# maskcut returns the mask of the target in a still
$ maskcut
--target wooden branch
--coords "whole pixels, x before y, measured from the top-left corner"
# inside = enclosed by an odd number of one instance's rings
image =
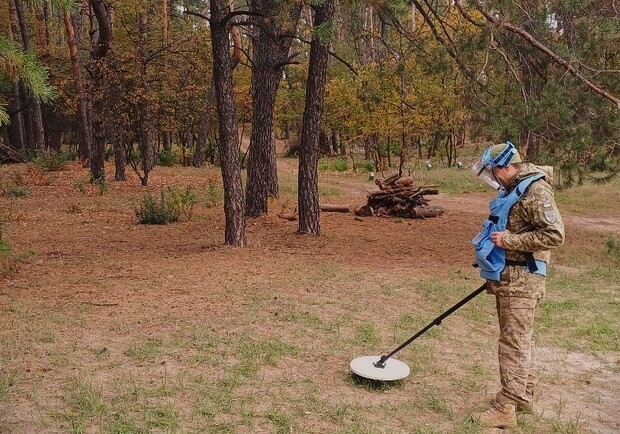
[[[201,13],[192,11],[186,9],[186,10],[183,11],[184,14],[198,17],[208,21],[209,19],[209,17]]]
[[[600,87],[590,81],[585,77],[573,66],[550,48],[546,46],[524,29],[507,21],[501,21],[495,18],[478,3],[478,9],[485,17],[487,21],[519,36],[526,41],[532,46],[548,56],[553,62],[563,67],[572,75],[580,80],[590,89],[604,98],[613,103],[620,109],[620,99],[612,95]],[[455,0],[458,5],[459,0]]]
[[[103,307],[117,306],[120,303],[107,303],[89,302],[84,302],[84,301],[80,303],[83,304],[96,306]]]
[[[334,52],[330,50],[328,50],[328,54],[345,65],[355,76],[358,76],[358,74],[354,67],[348,62],[342,58]],[[303,43],[310,45],[312,41],[309,41],[295,34],[294,38]]]

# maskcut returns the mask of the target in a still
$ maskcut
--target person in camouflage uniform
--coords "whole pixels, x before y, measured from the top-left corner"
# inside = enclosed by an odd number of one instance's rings
[[[562,219],[555,202],[552,186],[552,168],[523,163],[517,150],[506,166],[492,168],[494,179],[508,192],[512,191],[521,181],[536,174],[543,173],[545,177],[532,183],[520,199],[509,211],[506,230],[491,233],[490,240],[498,247],[506,250],[506,264],[498,281],[487,280],[487,292],[495,295],[500,332],[498,352],[501,387],[490,409],[477,417],[483,427],[516,427],[516,412],[531,409],[536,379],[533,333],[535,310],[545,293],[545,275],[528,272],[523,263],[527,262],[526,252],[532,252],[535,259],[550,264],[550,249],[563,245],[565,234]],[[509,144],[499,144],[490,148],[490,156],[495,159]]]

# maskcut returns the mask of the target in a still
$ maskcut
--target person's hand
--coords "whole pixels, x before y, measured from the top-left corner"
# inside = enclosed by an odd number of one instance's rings
[[[504,248],[503,242],[503,238],[509,231],[507,230],[503,230],[505,231],[492,232],[491,235],[491,240],[497,247]]]

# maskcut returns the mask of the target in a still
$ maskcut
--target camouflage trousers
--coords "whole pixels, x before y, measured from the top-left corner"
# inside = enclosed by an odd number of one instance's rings
[[[533,327],[535,312],[539,299],[531,298],[504,296],[496,295],[496,305],[499,321],[500,333],[498,349],[498,354],[501,384],[501,390],[497,393],[496,402],[500,404],[528,404],[533,396],[533,390],[537,380],[534,352]]]

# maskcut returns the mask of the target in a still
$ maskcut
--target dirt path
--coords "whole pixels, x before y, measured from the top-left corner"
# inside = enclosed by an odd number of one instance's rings
[[[444,207],[447,212],[454,212],[484,215],[488,214],[488,202],[492,195],[490,194],[472,193],[461,195],[452,195],[440,192],[437,196],[426,196],[432,203]],[[616,216],[599,216],[593,217],[579,216],[563,213],[562,216],[566,225],[569,230],[574,230],[583,229],[606,232],[620,233],[620,217]],[[368,183],[355,182],[348,179],[340,179],[332,177],[329,182],[342,189],[347,196],[359,200],[360,205],[365,203],[365,199],[368,192],[377,190],[374,184]]]

